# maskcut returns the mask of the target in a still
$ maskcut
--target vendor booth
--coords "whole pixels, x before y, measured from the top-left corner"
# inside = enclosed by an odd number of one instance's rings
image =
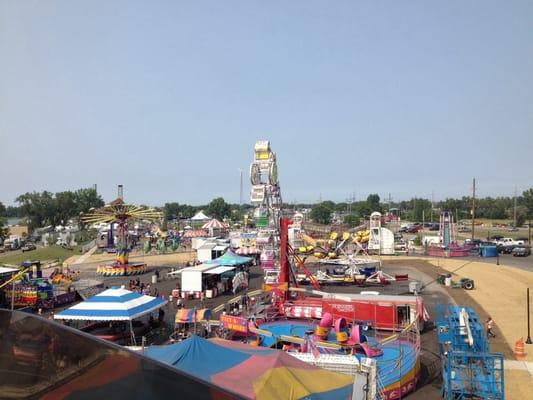
[[[211,264],[205,263],[197,266],[190,267],[174,272],[175,275],[181,276],[181,293],[179,293],[179,297],[186,298],[195,298],[197,299],[201,297],[201,292],[204,292],[206,298],[213,298],[227,291],[232,290],[233,286],[233,280],[235,276],[235,266],[221,266],[215,263]]]
[[[54,318],[60,320],[76,320],[106,322],[103,324],[92,324],[86,329],[81,329],[90,332],[98,332],[94,335],[113,341],[123,339],[128,336],[131,336],[132,343],[136,343],[135,336],[146,330],[147,325],[137,322],[135,331],[133,321],[162,307],[168,302],[161,298],[144,295],[121,288],[117,287],[113,287],[102,292],[55,315]],[[129,324],[129,335],[126,329]],[[109,323],[109,322],[121,322],[117,324]]]
[[[212,313],[211,309],[188,309],[182,308],[177,311],[175,318],[175,328],[174,332],[170,337],[171,341],[181,341],[193,335],[201,334],[202,336],[206,333]]]
[[[222,256],[217,258],[213,260],[207,261],[206,264],[215,264],[223,266],[244,266],[250,264],[253,260],[252,258],[248,257],[241,256],[236,254],[229,248]]]

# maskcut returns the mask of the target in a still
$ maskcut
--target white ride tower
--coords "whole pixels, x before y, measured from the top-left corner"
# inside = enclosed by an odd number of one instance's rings
[[[381,220],[382,214],[378,212],[373,212],[370,217],[369,225],[370,231],[370,238],[368,244],[368,248],[369,252],[374,253],[381,255],[391,255],[395,254],[394,247],[394,236],[392,232],[388,229],[381,227]]]
[[[259,141],[255,143],[254,152],[254,160],[250,166],[250,178],[252,186],[251,191],[251,203],[256,206],[254,213],[255,226],[258,231],[257,240],[257,247],[261,250],[260,261],[261,265],[265,271],[265,277],[269,273],[271,276],[272,283],[276,281],[279,273],[279,254],[277,254],[280,239],[279,224],[281,213],[281,206],[282,202],[278,178],[276,155],[271,149],[269,141]]]
[[[250,177],[252,186],[251,191],[251,201],[256,207],[254,214],[255,223],[258,228],[275,230],[279,232],[279,221],[282,201],[278,178],[276,157],[275,153],[271,150],[269,141],[257,141],[254,148],[255,152],[254,160],[250,166]]]

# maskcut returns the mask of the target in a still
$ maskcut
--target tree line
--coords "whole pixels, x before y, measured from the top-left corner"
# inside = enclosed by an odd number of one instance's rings
[[[18,206],[14,206],[6,207],[0,203],[0,218],[17,217],[24,218],[27,225],[32,229],[50,225],[66,224],[69,219],[75,219],[79,223],[80,213],[88,212],[92,208],[102,207],[104,202],[101,196],[97,194],[96,190],[92,188],[84,188],[74,191],[66,191],[55,193],[56,194],[47,191],[39,192],[28,192],[19,196],[15,200]],[[6,221],[2,221],[0,224],[4,225]]]
[[[366,200],[351,203],[343,202],[323,201],[317,204],[311,205],[300,204],[297,208],[311,208],[310,217],[316,222],[324,224],[331,223],[334,212],[344,216],[344,223],[351,225],[358,223],[362,218],[367,219],[373,211],[386,212],[395,207],[403,220],[437,222],[441,211],[452,211],[458,220],[471,218],[472,198],[465,196],[458,199],[450,198],[432,203],[429,199],[415,197],[409,200],[394,202],[382,202],[378,194],[370,194]],[[486,197],[484,198],[476,198],[476,205],[475,212],[476,218],[499,219],[514,219],[515,198],[511,197]],[[516,214],[517,226],[523,225],[526,220],[533,218],[533,188],[525,191],[516,198]]]
[[[283,209],[311,209],[310,218],[316,222],[324,224],[330,224],[334,213],[342,215],[344,224],[355,225],[362,219],[367,219],[373,211],[385,212],[396,207],[402,219],[416,221],[438,221],[440,209],[453,212],[458,219],[470,218],[472,203],[471,197],[452,198],[432,203],[429,199],[417,198],[398,202],[384,203],[378,194],[369,194],[365,200],[350,203],[344,202],[323,201],[317,204],[284,204]],[[31,229],[49,225],[65,224],[69,219],[79,220],[80,213],[88,212],[92,208],[103,207],[104,201],[93,188],[54,193],[48,191],[27,193],[18,196],[16,200],[18,206],[5,206],[0,202],[0,237],[6,236],[5,217],[20,217],[25,219]],[[241,205],[228,203],[221,197],[217,197],[207,204],[197,206],[175,202],[168,202],[159,208],[164,214],[164,222],[176,219],[188,219],[202,209],[210,218],[240,220],[243,213],[250,213],[253,208],[249,203]],[[476,218],[512,219],[514,215],[514,197],[487,197],[476,199]],[[533,187],[523,192],[516,200],[517,226],[522,225],[526,219],[533,219]]]

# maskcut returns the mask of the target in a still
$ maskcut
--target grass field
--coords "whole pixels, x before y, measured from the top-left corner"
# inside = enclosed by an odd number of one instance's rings
[[[23,253],[20,251],[13,252],[13,254],[5,253],[0,255],[0,265],[4,263],[18,265],[27,260],[37,260],[41,261],[58,260],[61,262],[74,255],[80,255],[80,249],[79,245],[70,250],[65,249],[59,246],[53,245],[45,248],[41,248]]]

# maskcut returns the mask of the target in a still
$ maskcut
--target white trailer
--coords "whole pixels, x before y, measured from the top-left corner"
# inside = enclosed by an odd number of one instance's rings
[[[180,270],[181,280],[181,288],[182,292],[188,294],[192,294],[203,291],[203,273],[204,273],[219,266],[216,264],[201,264],[196,266],[191,267]]]

